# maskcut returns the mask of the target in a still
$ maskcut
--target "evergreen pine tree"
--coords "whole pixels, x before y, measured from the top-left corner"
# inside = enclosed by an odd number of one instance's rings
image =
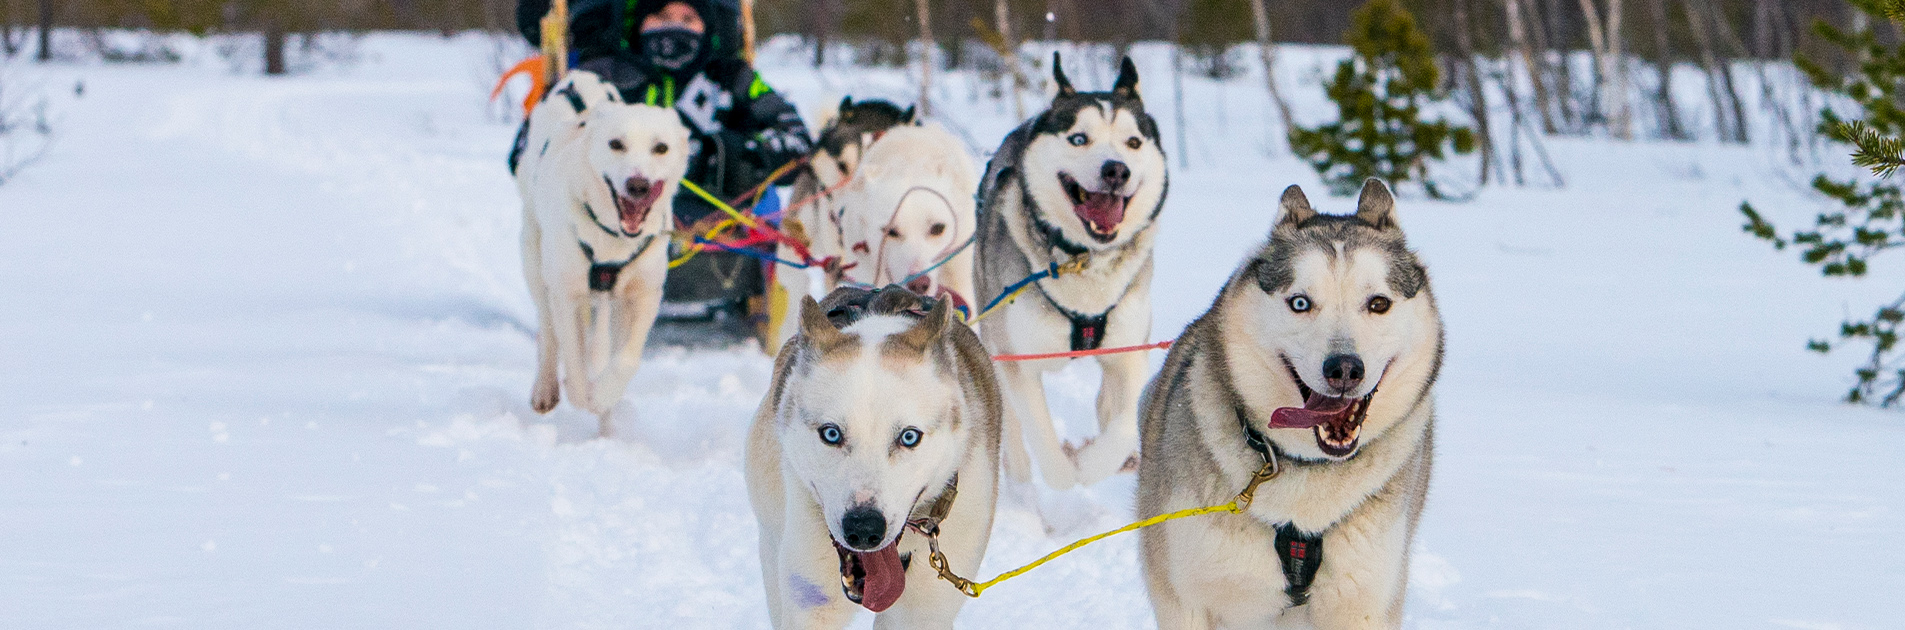
[[[1861,118],[1849,118],[1829,104],[1822,109],[1816,133],[1829,142],[1851,146],[1854,164],[1872,170],[1874,177],[1854,176],[1837,180],[1822,172],[1811,181],[1812,188],[1843,206],[1819,215],[1811,228],[1784,236],[1747,202],[1739,208],[1747,220],[1742,229],[1782,250],[1788,243],[1803,247],[1801,261],[1816,266],[1827,277],[1860,277],[1866,275],[1870,259],[1884,251],[1905,246],[1905,189],[1887,181],[1892,172],[1905,163],[1905,108],[1905,43],[1887,47],[1870,31],[1844,32],[1821,20],[1814,25],[1815,32],[1859,60],[1857,75],[1842,76],[1801,56],[1794,60],[1815,87],[1856,105]],[[1856,382],[1845,398],[1850,402],[1892,406],[1905,397],[1905,359],[1897,355],[1901,324],[1905,322],[1905,295],[1878,308],[1870,318],[1842,322],[1838,335],[1842,343],[1871,344],[1866,361],[1855,370]],[[1900,14],[1901,0],[1849,0],[1854,7],[1878,19]],[[1833,343],[1816,338],[1807,347],[1822,353],[1833,350]]]
[[[1325,86],[1328,97],[1338,105],[1338,120],[1312,128],[1294,127],[1289,134],[1291,147],[1320,173],[1334,195],[1345,196],[1355,193],[1366,178],[1376,177],[1392,185],[1409,180],[1419,181],[1431,197],[1442,197],[1428,173],[1429,161],[1444,159],[1446,148],[1463,155],[1475,149],[1472,130],[1453,125],[1442,119],[1421,121],[1422,107],[1441,101],[1438,72],[1429,39],[1397,0],[1370,0],[1354,14],[1346,38],[1355,54],[1339,64],[1334,78]]]

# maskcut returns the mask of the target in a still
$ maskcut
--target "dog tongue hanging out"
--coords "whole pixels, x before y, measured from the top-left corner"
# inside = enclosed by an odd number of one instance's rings
[[[762,568],[775,628],[841,628],[862,608],[879,614],[878,627],[950,627],[966,597],[947,582],[935,578],[924,531],[938,531],[937,543],[954,571],[968,574],[978,569],[989,536],[996,493],[1001,406],[991,361],[971,330],[954,319],[950,302],[922,297],[897,285],[878,290],[837,289],[821,305],[806,297],[800,308],[800,331],[780,352],[769,392],[762,403],[748,438],[747,475],[750,498],[760,526]]]

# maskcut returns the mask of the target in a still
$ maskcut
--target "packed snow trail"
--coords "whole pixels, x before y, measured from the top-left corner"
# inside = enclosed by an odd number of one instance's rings
[[[500,162],[514,129],[485,110],[485,39],[371,36],[358,63],[278,80],[231,73],[205,49],[178,66],[55,65],[32,76],[57,89],[84,80],[84,97],[61,97],[62,135],[52,157],[0,191],[0,499],[0,619],[21,628],[190,627],[766,628],[752,522],[742,486],[740,444],[771,367],[757,351],[653,350],[624,403],[619,440],[594,440],[593,418],[565,406],[545,417],[527,410],[534,318],[519,276],[516,194]],[[1566,190],[1491,188],[1467,205],[1402,199],[1399,217],[1428,265],[1448,330],[1448,362],[1441,380],[1436,478],[1411,565],[1410,628],[1896,628],[1891,599],[1905,588],[1905,418],[1835,403],[1854,355],[1805,353],[1802,341],[1886,296],[1905,274],[1833,283],[1739,233],[1736,203],[1747,197],[1791,226],[1820,208],[1756,150],[1575,140],[1551,143],[1571,183]],[[1351,201],[1322,197],[1313,173],[1282,152],[1264,157],[1260,93],[1192,77],[1190,167],[1176,171],[1160,234],[1155,339],[1168,338],[1204,309],[1230,270],[1266,233],[1277,191],[1302,183],[1325,212],[1348,212]],[[965,607],[962,628],[1152,628],[1132,536],[1096,544],[995,589]],[[1130,518],[1132,479],[1124,475],[1084,491],[1006,490],[982,579]],[[780,42],[765,51],[765,74],[798,103],[817,108],[841,96],[911,98],[903,70],[808,67]],[[940,82],[954,125],[984,152],[1012,125],[1009,106],[969,96],[982,85],[956,72]],[[1049,378],[1056,414],[1087,433],[1097,377],[1089,361]],[[1337,51],[1294,47],[1280,57],[1300,115],[1326,112],[1308,78]],[[1154,111],[1170,106],[1162,49],[1138,47]],[[1081,88],[1107,86],[1110,76],[1071,54]]]

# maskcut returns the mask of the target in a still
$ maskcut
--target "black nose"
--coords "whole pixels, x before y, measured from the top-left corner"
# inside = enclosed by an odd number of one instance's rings
[[[1364,377],[1365,369],[1364,363],[1355,355],[1339,354],[1328,357],[1323,364],[1323,373],[1330,387],[1338,393],[1346,393],[1353,390],[1360,384]]]
[[[929,297],[928,292],[932,287],[932,281],[929,277],[921,276],[906,283],[906,288],[916,294]]]
[[[635,197],[644,197],[650,192],[652,183],[647,179],[642,177],[631,177],[626,181],[625,186],[628,195]]]
[[[1105,162],[1101,168],[1101,177],[1103,181],[1110,189],[1115,190],[1122,187],[1129,181],[1131,172],[1128,166],[1124,162],[1114,160]]]
[[[872,551],[884,540],[886,524],[883,514],[868,506],[851,508],[842,519],[842,528],[846,545],[851,548],[860,551]]]

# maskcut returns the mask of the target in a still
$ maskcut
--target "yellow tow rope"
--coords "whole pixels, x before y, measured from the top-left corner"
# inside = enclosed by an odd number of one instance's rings
[[[951,569],[945,555],[939,550],[937,523],[933,523],[921,531],[927,536],[931,555],[930,564],[940,578],[947,581],[968,597],[977,598],[986,590],[1000,583],[1028,572],[1052,560],[1109,537],[1179,519],[1219,513],[1243,513],[1250,507],[1259,486],[1277,476],[1280,470],[1273,458],[1263,464],[1243,490],[1231,501],[1224,504],[1180,510],[1141,520],[1119,528],[1082,539],[1048,554],[1026,565],[1006,572],[987,581],[977,582],[956,575]]]

